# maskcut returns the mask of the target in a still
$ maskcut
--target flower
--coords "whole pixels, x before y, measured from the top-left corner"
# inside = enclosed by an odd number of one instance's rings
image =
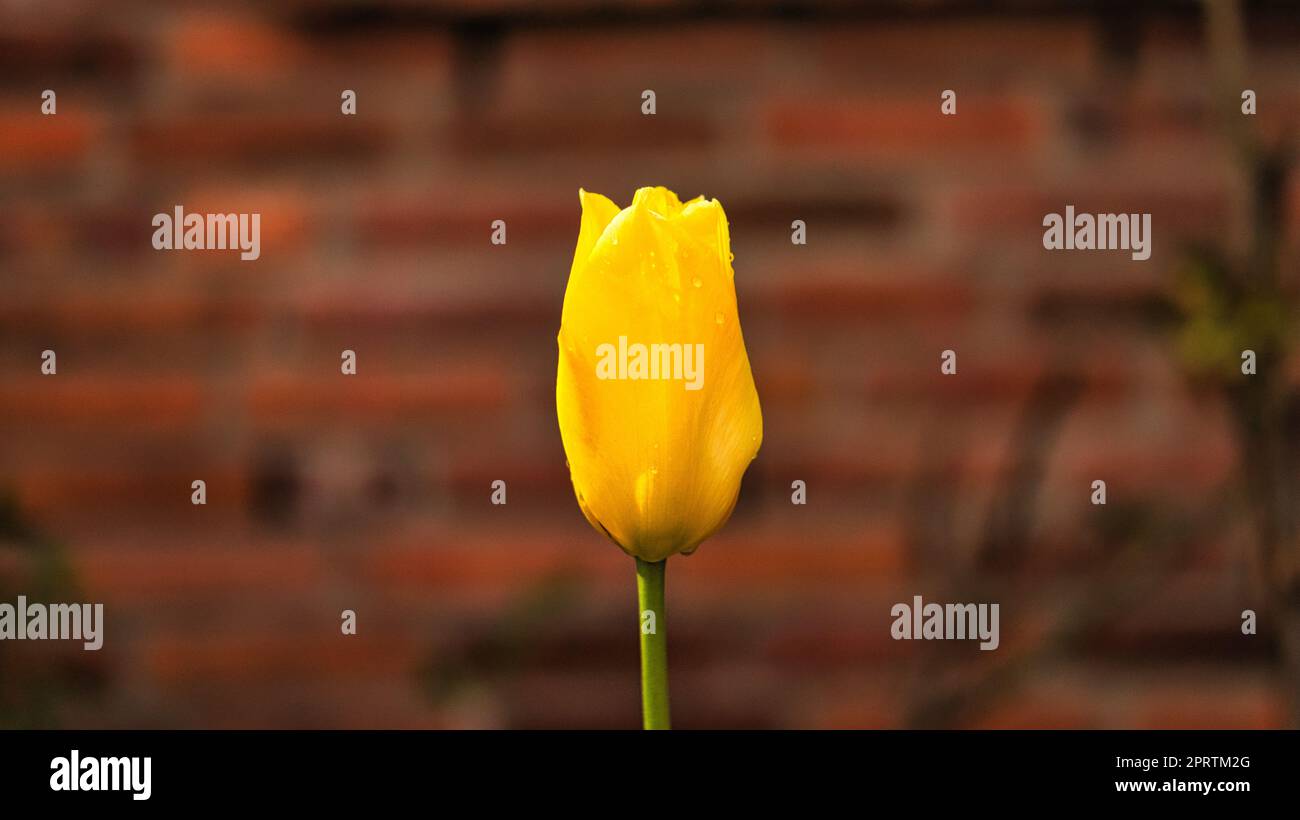
[[[588,521],[632,556],[655,563],[677,553],[689,554],[727,522],[736,501],[742,476],[762,444],[761,410],[741,332],[733,278],[728,225],[720,202],[699,197],[683,205],[674,193],[662,187],[638,189],[630,207],[621,210],[605,196],[580,191],[582,218],[558,333],[557,417],[577,500]]]

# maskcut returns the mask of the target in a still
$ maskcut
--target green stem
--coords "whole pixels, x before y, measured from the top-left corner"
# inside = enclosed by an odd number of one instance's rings
[[[639,605],[643,724],[644,729],[670,729],[667,660],[667,644],[664,596],[664,584],[666,561],[648,562],[636,558],[638,601]]]

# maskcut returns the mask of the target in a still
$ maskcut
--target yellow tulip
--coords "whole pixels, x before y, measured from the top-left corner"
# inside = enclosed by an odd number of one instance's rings
[[[688,554],[725,524],[734,508],[743,474],[761,446],[762,414],[741,331],[732,270],[728,224],[720,202],[699,197],[683,205],[669,189],[639,188],[630,206],[621,210],[605,196],[580,191],[581,224],[561,317],[556,401],[559,426],[579,506],[590,523],[628,553],[646,562],[659,562],[676,553]]]

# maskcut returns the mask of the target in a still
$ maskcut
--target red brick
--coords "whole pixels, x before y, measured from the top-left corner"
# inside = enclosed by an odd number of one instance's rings
[[[183,601],[186,597],[209,596],[224,598],[242,592],[282,593],[313,587],[322,581],[324,570],[317,548],[302,544],[263,541],[253,546],[223,546],[213,543],[211,538],[188,538],[178,535],[164,546],[143,546],[115,545],[77,551],[70,560],[84,588],[93,595],[125,608],[138,607],[140,600],[155,601],[161,598]]]
[[[118,88],[128,82],[142,60],[134,37],[93,22],[114,13],[106,8],[100,15],[99,10],[43,7],[28,7],[39,18],[21,22],[22,9],[6,8],[6,30],[0,34],[0,74],[10,83],[30,86],[40,83],[40,88],[62,85],[64,80],[89,74],[107,86]]]
[[[580,214],[575,190],[560,198],[553,192],[544,198],[469,195],[450,201],[428,198],[417,199],[386,197],[365,202],[358,219],[358,226],[363,238],[390,247],[411,244],[461,244],[478,246],[485,251],[504,252],[505,248],[491,245],[492,223],[499,218],[506,223],[508,244],[522,240],[562,238],[567,245],[575,240]]]
[[[198,75],[221,80],[271,79],[302,59],[304,46],[285,31],[265,20],[247,16],[197,12],[185,14],[170,24],[164,40],[169,69],[184,75]]]
[[[250,115],[235,114],[200,114],[138,121],[132,130],[130,144],[137,161],[145,161],[162,168],[196,165],[200,168],[215,162],[301,162],[309,159],[365,157],[383,149],[389,140],[387,130],[371,121],[354,122],[340,115],[322,113],[318,115],[265,113]]]
[[[148,427],[155,428],[171,428],[195,424],[205,411],[205,392],[195,380],[184,378],[143,378],[127,376],[81,375],[75,373],[76,363],[65,356],[58,360],[58,375],[9,378],[0,388],[0,420],[32,430],[47,430],[65,425],[91,426],[109,429]],[[34,350],[32,356],[32,373],[39,372],[39,350]]]
[[[799,278],[790,280],[746,300],[746,308],[777,311],[785,316],[816,319],[818,323],[834,320],[857,322],[932,315],[958,317],[968,314],[974,306],[974,296],[969,285],[953,279],[920,278],[901,271],[896,279],[867,282],[840,279],[835,271],[804,270]]]
[[[1182,681],[1171,681],[1156,691],[1146,691],[1139,685],[1139,704],[1134,707],[1133,723],[1124,723],[1124,728],[1163,729],[1208,729],[1215,730],[1276,728],[1286,724],[1287,705],[1279,692],[1266,684],[1248,681],[1237,681],[1229,685],[1196,686]]]
[[[1006,697],[997,703],[983,706],[984,711],[962,727],[970,729],[1023,730],[1045,730],[1058,729],[1073,730],[1102,728],[1094,709],[1089,704],[1089,698],[1087,692],[1075,691],[1070,699],[1058,693],[1041,695],[1016,690],[1005,693]]]
[[[58,332],[85,335],[112,333],[118,336],[202,328],[209,333],[227,332],[252,325],[258,310],[247,297],[238,296],[217,300],[194,293],[183,293],[169,287],[147,292],[142,289],[111,291],[103,288],[97,292],[73,292],[59,295],[45,294],[10,301],[0,305],[0,322],[36,335]]]
[[[1056,19],[1038,18],[899,20],[886,19],[818,26],[811,37],[820,55],[820,68],[830,78],[854,77],[866,82],[930,86],[937,104],[939,90],[950,87],[963,91],[972,86],[982,92],[999,91],[1012,81],[1018,84],[1083,82],[1097,69],[1100,56],[1093,22],[1081,16]]]
[[[386,584],[440,588],[475,587],[494,585],[517,589],[521,585],[551,573],[566,571],[584,574],[601,571],[600,554],[592,550],[590,542],[600,537],[593,532],[587,543],[575,542],[553,533],[531,533],[526,540],[513,546],[510,542],[520,538],[520,534],[509,529],[492,535],[475,532],[436,532],[417,537],[408,537],[376,548],[367,559],[367,573],[376,581]],[[609,549],[618,550],[611,543]]]
[[[1022,152],[1042,142],[1046,129],[1043,115],[1029,103],[1006,99],[980,100],[960,99],[958,116],[942,115],[937,90],[932,100],[919,101],[912,97],[883,101],[875,98],[818,100],[806,98],[774,101],[768,105],[765,120],[767,131],[779,147],[792,149],[833,150],[842,155],[897,156],[922,157],[931,160],[953,150]]]
[[[666,28],[547,28],[518,32],[506,42],[502,71],[507,103],[535,101],[543,90],[551,97],[555,91],[576,87],[626,89],[628,110],[640,117],[640,92],[648,87],[660,92],[689,84],[692,99],[705,92],[721,96],[734,87],[749,89],[771,59],[771,49],[783,40],[783,32],[769,25],[728,21],[720,23],[705,22]],[[697,88],[701,77],[708,79],[708,89]]]
[[[321,216],[306,185],[245,184],[237,187],[221,182],[192,187],[177,195],[175,201],[157,203],[156,212],[171,212],[176,205],[182,205],[187,213],[260,213],[260,244],[262,256],[256,261],[240,262],[239,268],[274,264],[280,268],[283,258],[290,252],[321,239],[320,225]],[[224,252],[209,253],[203,252],[196,255],[228,263],[238,255]]]
[[[12,104],[0,111],[0,167],[9,173],[19,173],[27,170],[62,171],[78,167],[87,157],[92,147],[102,138],[103,124],[100,115],[75,108],[76,101],[66,93],[58,98],[58,114],[44,115],[40,113],[41,98],[34,95],[29,106],[20,109]]]
[[[1131,181],[1120,181],[1111,189],[1100,188],[1094,183],[1082,182],[1074,186],[1060,186],[1054,191],[1043,191],[1022,186],[984,186],[955,193],[946,205],[956,228],[965,233],[990,235],[1011,232],[1023,234],[1028,248],[1041,250],[1042,220],[1047,213],[1063,214],[1067,205],[1073,205],[1076,213],[1152,213],[1153,230],[1162,246],[1172,253],[1175,238],[1182,236],[1194,237],[1220,229],[1230,214],[1227,192],[1216,188],[1177,189],[1170,184],[1136,188]],[[1116,259],[1128,258],[1117,250],[1111,256]],[[1066,256],[1070,252],[1060,251],[1053,256]]]
[[[732,525],[706,542],[690,560],[689,576],[682,583],[712,588],[719,586],[779,583],[783,585],[851,583],[899,574],[906,564],[904,534],[892,525],[846,532],[822,531],[814,535],[803,528],[777,530],[771,527],[742,529]]]
[[[206,480],[209,489],[208,508],[223,516],[230,507],[237,508],[244,503],[246,491],[243,470],[196,460],[191,468],[184,470],[161,470],[155,467],[129,469],[127,464],[86,464],[56,468],[41,466],[25,469],[13,483],[20,500],[29,512],[57,519],[76,515],[101,514],[107,509],[119,514],[124,509],[134,510],[136,514],[159,515],[170,507],[183,511],[191,508],[192,482],[196,479]]]
[[[494,373],[443,371],[419,375],[397,376],[340,375],[299,376],[288,373],[259,376],[249,386],[248,409],[259,423],[298,424],[310,421],[381,424],[401,420],[428,419],[450,411],[484,411],[499,407],[506,397],[506,387],[501,375]],[[336,372],[340,363],[336,359],[331,365]]]
[[[505,154],[544,155],[554,153],[570,153],[586,156],[592,153],[620,154],[698,150],[708,150],[717,140],[717,128],[705,118],[668,114],[644,117],[634,101],[624,118],[601,117],[579,113],[562,119],[549,112],[509,117],[490,115],[457,123],[450,135],[450,147],[463,154],[499,156]]]
[[[288,633],[229,636],[207,636],[196,634],[154,640],[145,651],[146,667],[152,678],[162,686],[180,686],[197,682],[245,685],[297,679],[339,680],[410,675],[419,659],[418,648],[407,640],[368,635],[343,636],[339,631],[337,617],[331,612],[322,616],[323,634]]]

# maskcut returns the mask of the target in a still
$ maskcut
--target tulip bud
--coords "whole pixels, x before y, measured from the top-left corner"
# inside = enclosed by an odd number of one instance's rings
[[[677,553],[688,554],[727,522],[736,501],[742,476],[762,444],[761,410],[742,336],[733,281],[728,225],[720,203],[699,197],[683,205],[672,191],[658,187],[638,189],[631,206],[621,210],[606,197],[581,191],[582,219],[561,318],[556,399],[560,430],[579,506],[590,523],[632,556],[654,563]]]

